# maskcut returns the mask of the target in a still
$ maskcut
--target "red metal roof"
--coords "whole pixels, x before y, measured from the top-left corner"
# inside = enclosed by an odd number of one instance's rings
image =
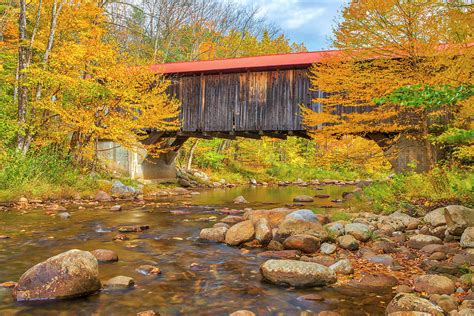
[[[205,61],[179,62],[151,65],[151,69],[157,72],[167,74],[200,73],[208,73],[231,72],[251,70],[288,69],[286,68],[301,68],[308,67],[312,64],[319,62],[325,57],[341,54],[338,50],[327,50],[325,51],[309,52],[282,54],[234,58]]]

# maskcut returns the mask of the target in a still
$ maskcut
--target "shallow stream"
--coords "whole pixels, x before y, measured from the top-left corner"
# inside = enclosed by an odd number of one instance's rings
[[[217,211],[225,206],[235,208],[231,201],[237,196],[242,195],[251,203],[239,207],[266,208],[280,207],[292,202],[293,197],[300,194],[329,194],[331,198],[317,198],[305,207],[315,208],[322,207],[323,213],[337,210],[328,206],[340,207],[344,204],[330,202],[334,199],[341,199],[342,192],[352,190],[347,186],[322,186],[320,191],[310,187],[240,187],[229,189],[213,189],[191,197],[163,197],[144,202],[121,202],[124,211],[114,212],[108,210],[112,204],[83,203],[81,210],[78,204],[65,205],[72,216],[66,220],[46,215],[44,210],[11,211],[0,213],[0,235],[9,235],[10,239],[0,240],[0,282],[17,281],[23,272],[35,264],[69,249],[93,250],[98,248],[115,250],[119,257],[119,262],[99,265],[100,277],[103,281],[118,275],[132,276],[137,284],[134,289],[123,292],[102,293],[79,299],[29,304],[13,302],[10,289],[0,288],[0,315],[132,315],[145,310],[153,310],[164,315],[227,315],[235,310],[248,309],[259,315],[314,315],[323,310],[333,310],[345,315],[382,315],[390,297],[378,294],[342,291],[330,288],[297,289],[281,287],[262,282],[258,268],[265,259],[255,255],[262,249],[250,249],[249,253],[243,254],[239,249],[221,244],[201,242],[197,240],[201,229],[212,225],[225,215]],[[141,233],[130,233],[128,241],[112,241],[120,225],[149,224],[150,229]],[[144,276],[135,271],[142,264],[156,264],[163,272],[158,276]],[[325,301],[304,301],[297,297],[314,292],[324,297]]]

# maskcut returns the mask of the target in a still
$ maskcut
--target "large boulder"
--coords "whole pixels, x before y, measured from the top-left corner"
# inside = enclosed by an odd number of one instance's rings
[[[470,226],[474,226],[474,209],[469,208],[459,205],[451,205],[444,208],[444,215],[448,233],[455,236],[461,236],[465,229]]]
[[[346,224],[344,228],[346,234],[352,235],[355,238],[360,241],[364,242],[369,240],[372,232],[368,225],[361,223],[349,223],[351,224]]]
[[[405,311],[408,312],[412,311],[419,312],[424,312],[429,314],[433,316],[443,316],[444,314],[442,308],[434,304],[428,300],[421,298],[413,294],[404,293],[400,293],[395,296],[390,302],[386,308],[385,315],[388,315],[392,313]]]
[[[329,268],[319,264],[310,262],[304,262],[293,260],[274,260],[272,259],[267,261],[260,266],[260,271],[264,279],[272,283],[276,284],[291,285],[289,286],[299,287],[322,286],[336,282],[336,274]]]
[[[290,217],[286,217],[284,221],[280,224],[277,231],[277,235],[282,238],[288,237],[292,235],[298,235],[303,234],[315,236],[321,240],[324,240],[328,238],[328,234],[321,224],[322,223],[296,219]]]
[[[20,301],[60,299],[79,297],[94,293],[102,287],[98,275],[98,264],[97,260],[90,252],[73,249],[50,258],[32,267],[23,274],[13,290],[13,296],[15,300]]]
[[[316,237],[315,237],[311,235],[301,234],[299,235],[293,235],[287,238],[283,243],[283,244],[286,249],[299,250],[300,250],[307,253],[312,253],[316,252],[319,248],[320,244],[320,240]]]
[[[474,227],[467,227],[469,228],[465,229],[461,237],[460,243],[461,247],[466,248],[474,248]]]
[[[249,241],[253,239],[255,235],[255,230],[252,221],[248,220],[236,224],[229,229],[228,230],[225,236],[225,242],[230,245],[238,245],[244,242]]]
[[[421,234],[416,234],[418,235],[411,236],[406,244],[410,247],[416,249],[421,249],[426,246],[428,245],[435,244],[442,244],[442,240],[439,238],[434,236]]]
[[[415,291],[420,292],[425,292],[429,294],[450,294],[454,293],[455,289],[455,285],[453,281],[445,276],[432,274],[428,274],[426,275],[422,275],[415,278],[414,283],[414,287]]]
[[[444,206],[443,208],[439,208],[432,211],[428,213],[424,216],[424,222],[428,224],[433,227],[436,227],[446,225],[446,220],[444,215],[445,211],[445,210]]]
[[[211,228],[205,228],[200,231],[200,239],[205,240],[217,242],[223,242],[225,241],[225,237],[228,230],[228,228],[226,227],[215,227]]]

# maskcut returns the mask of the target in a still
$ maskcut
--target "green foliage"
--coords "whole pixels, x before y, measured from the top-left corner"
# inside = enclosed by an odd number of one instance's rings
[[[40,197],[55,198],[71,197],[79,193],[85,194],[94,192],[98,187],[98,178],[91,175],[87,176],[82,175],[79,169],[75,168],[68,157],[63,157],[61,154],[50,149],[46,149],[36,152],[32,152],[24,156],[12,150],[8,154],[4,159],[0,160],[0,199],[15,199],[21,196],[32,197]]]
[[[336,211],[330,215],[331,220],[334,221],[347,221],[351,219],[351,217],[347,212],[343,211]]]
[[[474,198],[472,194],[474,187],[474,174],[468,171],[455,168],[451,169],[438,167],[425,174],[413,173],[399,174],[387,181],[373,184],[364,188],[364,195],[372,204],[376,211],[386,213],[391,213],[399,209],[410,209],[413,211],[420,207],[428,207],[432,204],[447,202],[458,203],[472,207],[474,204]]]
[[[219,170],[224,167],[223,160],[225,159],[225,155],[222,154],[217,152],[211,151],[207,151],[196,157],[195,161],[198,166],[202,168],[210,168],[215,170]]]
[[[466,99],[474,95],[474,85],[467,83],[455,87],[448,85],[438,85],[434,86],[426,85],[417,85],[405,86],[397,89],[387,96],[375,99],[375,103],[380,105],[388,102],[394,104],[411,107],[423,107],[429,109],[437,109],[447,105],[451,106],[456,105],[461,101]]]
[[[437,142],[448,144],[467,144],[474,141],[474,130],[472,129],[468,130],[456,128],[450,128],[444,132],[440,135],[433,139]]]

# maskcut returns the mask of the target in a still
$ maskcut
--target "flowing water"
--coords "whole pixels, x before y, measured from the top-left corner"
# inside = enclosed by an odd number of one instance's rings
[[[61,252],[71,249],[93,250],[98,248],[115,250],[118,254],[119,262],[99,265],[100,278],[104,281],[119,274],[135,278],[136,288],[127,291],[98,293],[89,297],[71,300],[33,303],[18,303],[13,301],[10,289],[0,288],[0,315],[134,315],[140,311],[151,309],[164,315],[227,315],[235,310],[250,309],[258,315],[314,315],[323,310],[333,310],[345,315],[382,315],[390,297],[386,295],[343,291],[330,288],[297,289],[277,286],[262,282],[258,268],[265,259],[255,255],[262,249],[250,249],[249,253],[244,254],[237,248],[219,244],[198,241],[199,232],[202,228],[210,227],[224,215],[217,211],[224,206],[235,207],[231,202],[237,195],[243,195],[250,203],[244,207],[261,208],[281,207],[291,202],[294,196],[300,194],[330,194],[330,198],[318,199],[304,207],[315,208],[323,206],[323,212],[335,211],[327,206],[342,205],[333,203],[330,199],[340,199],[343,191],[349,191],[352,187],[324,186],[321,191],[306,187],[242,187],[204,191],[192,197],[165,197],[142,204],[137,202],[122,202],[123,212],[113,212],[108,210],[111,204],[102,205],[84,204],[84,209],[78,209],[78,205],[66,205],[72,217],[64,220],[46,215],[44,210],[13,211],[0,213],[0,234],[9,235],[10,239],[0,240],[0,282],[15,281],[31,266]],[[128,241],[112,241],[120,225],[145,224],[150,225],[150,229],[141,233],[131,233]],[[158,276],[144,276],[135,271],[142,264],[156,264],[163,272]],[[324,297],[324,301],[304,301],[297,297],[314,292]]]

